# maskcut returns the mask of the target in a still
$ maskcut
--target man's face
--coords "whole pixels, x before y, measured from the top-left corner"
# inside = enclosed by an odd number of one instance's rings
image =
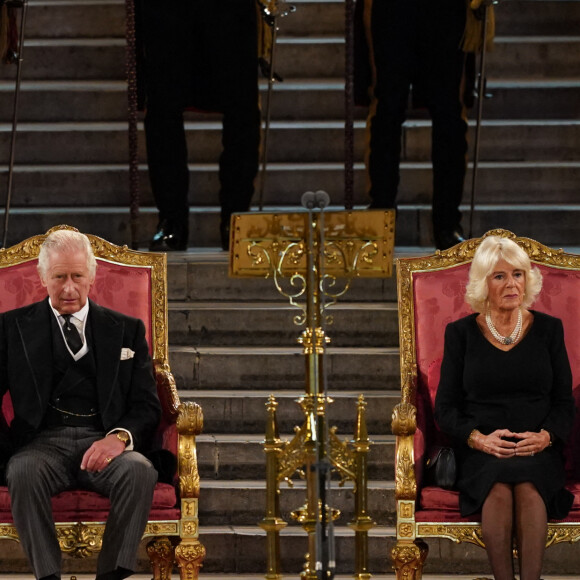
[[[94,280],[89,271],[86,253],[81,250],[69,252],[49,252],[48,257],[48,267],[45,276],[41,281],[46,288],[53,307],[61,314],[72,314],[79,311],[86,303],[89,292]]]

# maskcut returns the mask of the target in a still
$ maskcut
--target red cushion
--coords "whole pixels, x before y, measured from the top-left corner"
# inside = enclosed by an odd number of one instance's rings
[[[95,492],[80,490],[62,492],[52,499],[52,506],[55,521],[105,521],[110,508],[110,503],[109,499]],[[156,519],[179,519],[179,511],[176,507],[177,498],[175,488],[170,484],[158,483],[155,488],[150,517]],[[0,487],[0,522],[7,523],[13,521],[10,509],[10,499],[7,487]]]
[[[437,487],[427,486],[421,489],[420,500],[421,509],[427,510],[459,511],[459,491],[449,490]]]

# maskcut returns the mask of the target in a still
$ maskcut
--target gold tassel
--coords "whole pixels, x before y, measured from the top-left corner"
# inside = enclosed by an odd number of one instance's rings
[[[466,25],[462,47],[465,52],[480,52],[482,47],[482,34],[483,22],[476,17],[475,12],[482,4],[482,0],[466,0],[466,6],[467,14],[466,21]],[[490,5],[487,9],[487,22],[486,45],[486,51],[492,51],[495,34],[495,19],[494,6]]]
[[[273,32],[271,27],[266,23],[258,2],[256,4],[258,24],[258,58],[269,60],[271,53]],[[264,0],[263,4],[264,4],[270,8],[273,4],[273,0]]]

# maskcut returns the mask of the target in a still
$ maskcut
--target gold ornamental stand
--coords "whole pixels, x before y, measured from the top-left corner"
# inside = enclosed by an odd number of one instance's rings
[[[282,441],[279,436],[276,415],[277,402],[272,394],[268,399],[265,443],[267,492],[265,517],[260,523],[267,536],[267,580],[282,579],[280,560],[280,532],[288,523],[281,518],[279,505],[280,481],[292,485],[291,477],[297,473],[306,479],[306,504],[292,513],[292,517],[300,523],[308,534],[308,551],[300,578],[304,580],[330,579],[334,577],[333,521],[339,517],[341,511],[327,507],[326,498],[332,472],[339,475],[341,485],[350,480],[355,483],[355,518],[348,524],[355,532],[355,580],[368,580],[368,532],[375,524],[367,512],[367,457],[370,445],[365,418],[366,401],[359,395],[355,433],[352,442],[342,441],[336,434],[336,428],[329,429],[326,410],[332,399],[327,396],[324,366],[326,346],[330,340],[323,329],[333,321],[326,310],[348,291],[354,278],[383,278],[392,274],[395,217],[393,210],[323,211],[329,201],[326,192],[306,192],[301,201],[308,211],[292,213],[251,213],[233,215],[231,228],[230,277],[271,277],[277,289],[300,312],[293,318],[296,325],[306,327],[297,341],[302,345],[306,369],[305,394],[297,401],[304,414],[304,423],[294,428],[295,434],[291,441]]]

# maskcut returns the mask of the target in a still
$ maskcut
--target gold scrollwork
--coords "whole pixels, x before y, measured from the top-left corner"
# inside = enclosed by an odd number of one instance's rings
[[[549,524],[548,529],[546,547],[560,543],[575,543],[580,541],[580,524],[571,523],[567,524]]]
[[[329,433],[329,438],[330,460],[332,464],[336,469],[341,477],[340,485],[344,485],[347,480],[356,481],[356,457],[354,449],[348,442],[340,439],[336,434],[337,428],[332,426]]]
[[[144,536],[150,537],[153,536],[174,536],[179,535],[178,521],[160,521],[158,522],[148,522],[145,529]]]
[[[413,441],[412,437],[407,436],[405,437],[399,437],[399,441],[396,454],[395,475],[395,491],[397,499],[402,499],[415,500],[417,493],[417,486],[415,477],[414,464]]]
[[[205,547],[197,540],[186,540],[181,542],[176,546],[175,553],[175,558],[180,569],[180,574],[181,580],[198,580],[199,576],[199,570],[205,557],[206,553]]]
[[[170,415],[176,417],[178,413],[180,402],[174,377],[171,372],[169,364],[167,360],[154,360],[154,371],[158,388],[158,392],[164,399],[162,402],[163,409],[170,413]]]
[[[417,535],[421,537],[445,537],[457,543],[470,543],[485,548],[482,536],[481,527],[479,524],[468,523],[464,524],[438,524],[427,523],[423,524],[418,524]]]
[[[197,537],[198,533],[198,525],[197,521],[182,521],[182,528],[183,536],[189,538],[193,537]]]
[[[178,433],[185,435],[196,435],[200,434],[203,428],[203,412],[201,406],[196,403],[188,401],[180,404],[179,409],[179,413],[176,424]]]
[[[422,568],[428,554],[428,546],[423,542],[419,540],[414,542],[402,541],[397,543],[391,550],[391,555],[393,567],[396,571],[397,580],[418,580],[422,575]]]
[[[102,537],[105,525],[103,524],[92,524],[88,525],[81,522],[70,524],[59,524],[56,526],[57,538],[62,551],[76,558],[83,558],[88,557],[100,551],[102,546]]]
[[[414,511],[414,502],[408,502],[401,501],[399,504],[399,517],[403,519],[408,519],[413,517]]]
[[[283,480],[292,485],[291,477],[298,471],[299,472],[306,461],[307,451],[304,446],[305,436],[305,428],[295,427],[295,434],[291,441],[286,443],[278,458],[278,482]]]
[[[324,330],[318,326],[313,332],[311,328],[306,328],[298,339],[298,343],[303,346],[303,354],[307,355],[316,354],[324,354],[326,344],[330,343],[330,338],[326,336]]]
[[[398,527],[398,534],[399,536],[405,538],[413,537],[414,527],[412,524],[407,523],[401,523]]]
[[[0,525],[0,539],[4,539],[19,540],[18,534],[14,525]]]
[[[416,419],[417,410],[415,406],[409,403],[400,403],[394,407],[392,418],[392,430],[395,435],[399,435],[401,436],[414,434],[417,426]]]
[[[175,551],[173,543],[166,537],[160,537],[148,543],[146,549],[153,571],[154,580],[170,580],[173,564],[175,557]]]

